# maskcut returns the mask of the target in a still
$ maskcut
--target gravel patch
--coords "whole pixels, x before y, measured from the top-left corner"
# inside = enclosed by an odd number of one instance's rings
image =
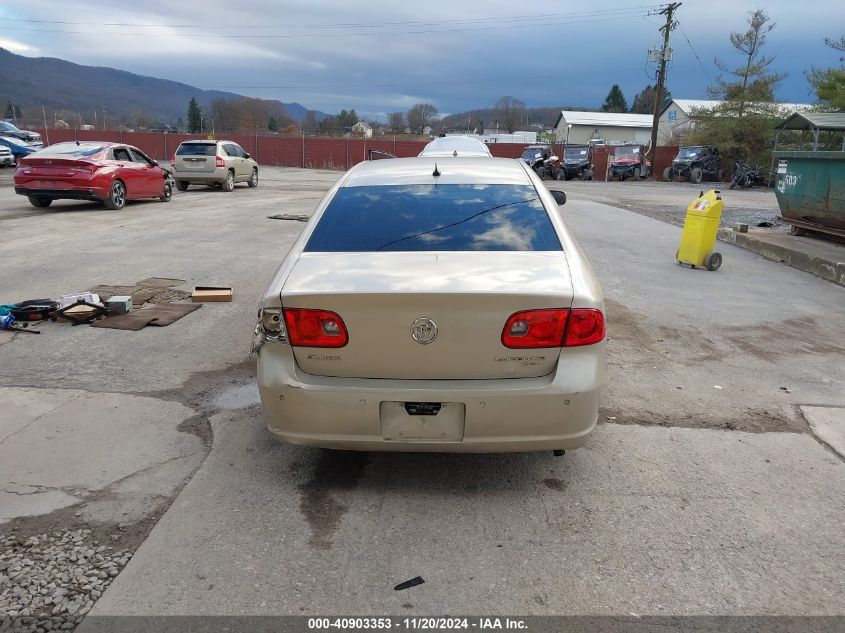
[[[42,633],[46,631],[74,630],[112,581],[126,565],[132,556],[131,552],[99,543],[91,529],[78,529],[49,532],[30,537],[14,535],[3,537],[0,544],[0,630],[5,630],[5,622],[14,621],[13,630],[22,633]]]

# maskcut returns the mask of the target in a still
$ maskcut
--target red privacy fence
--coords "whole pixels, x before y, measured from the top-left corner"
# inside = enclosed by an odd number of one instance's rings
[[[340,138],[294,136],[228,134],[218,137],[237,142],[262,165],[325,169],[344,170],[366,159],[370,150],[376,150],[400,157],[414,157],[425,147],[426,141],[406,140],[400,137],[390,137],[378,139]],[[64,130],[39,130],[45,143],[72,141],[76,138],[81,141],[101,141],[126,143],[137,147],[158,160],[169,160],[180,143],[185,140],[206,138],[200,135],[168,134],[152,132],[124,132],[116,130],[96,130],[84,131]],[[596,180],[604,180],[612,147],[595,147],[594,152],[594,170]],[[670,164],[677,151],[677,147],[658,147],[654,171],[655,178],[661,179],[664,168]],[[501,144],[493,143],[488,146],[495,157],[516,158],[520,156],[527,144]],[[562,157],[563,145],[554,145],[553,153]]]

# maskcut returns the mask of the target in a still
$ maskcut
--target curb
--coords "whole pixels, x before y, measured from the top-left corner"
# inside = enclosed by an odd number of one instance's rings
[[[719,240],[730,243],[750,251],[757,253],[770,260],[780,262],[803,271],[811,273],[821,278],[841,286],[845,286],[845,261],[839,261],[823,257],[814,256],[800,250],[766,240],[748,233],[739,233],[730,228],[719,228],[717,236]]]

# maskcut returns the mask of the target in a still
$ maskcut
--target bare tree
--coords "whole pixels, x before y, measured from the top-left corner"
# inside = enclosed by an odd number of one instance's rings
[[[511,135],[516,129],[517,125],[526,120],[526,105],[524,101],[515,98],[511,96],[503,96],[495,103],[494,108],[499,124],[505,127]]]
[[[423,134],[425,128],[431,125],[434,121],[438,119],[439,114],[436,106],[430,103],[420,103],[411,107],[407,114],[407,119],[408,125],[413,133],[418,134]]]
[[[301,124],[301,128],[304,133],[310,135],[315,135],[319,128],[319,122],[317,118],[315,110],[308,110]]]
[[[406,122],[405,113],[401,112],[393,112],[388,114],[388,125],[391,131],[400,133],[403,132],[406,126]]]

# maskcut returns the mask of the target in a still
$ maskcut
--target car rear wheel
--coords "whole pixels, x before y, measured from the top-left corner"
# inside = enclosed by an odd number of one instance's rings
[[[165,183],[163,193],[159,198],[163,202],[169,202],[172,197],[172,187],[170,183]]]
[[[126,191],[124,183],[119,180],[115,180],[112,185],[109,196],[103,201],[103,203],[106,209],[115,210],[120,210],[125,206],[126,198]]]
[[[34,196],[29,196],[28,199],[31,205],[37,208],[45,208],[50,206],[53,201],[51,198],[38,197]]]
[[[254,168],[252,172],[251,176],[248,182],[248,187],[253,188],[257,187],[258,183],[258,172],[257,168]]]
[[[221,186],[224,191],[229,192],[234,191],[235,179],[234,172],[230,170],[227,172],[227,176],[225,180]]]
[[[178,181],[177,184],[177,189],[180,191],[187,191],[188,188],[190,183],[187,181]]]
[[[690,174],[690,181],[694,183],[700,183],[703,177],[703,173],[701,168],[696,167],[691,169]]]

